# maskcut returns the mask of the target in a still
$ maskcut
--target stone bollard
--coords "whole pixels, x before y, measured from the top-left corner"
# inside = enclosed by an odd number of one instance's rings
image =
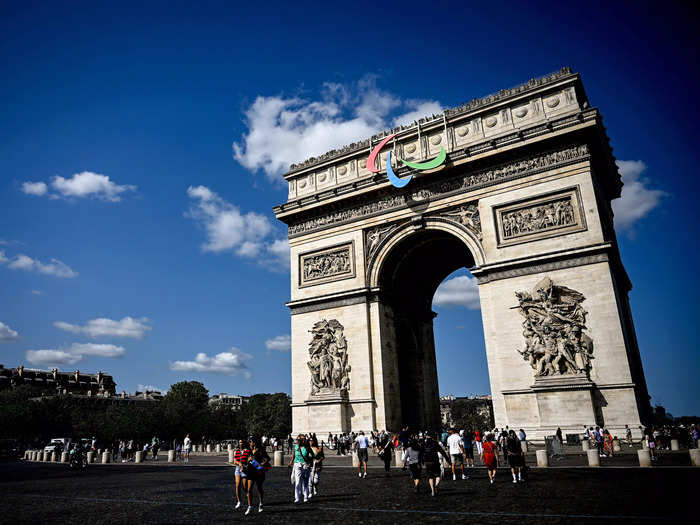
[[[593,450],[588,450],[587,453],[588,459],[588,463],[589,467],[600,467],[600,458],[599,453],[597,449]]]
[[[284,452],[280,450],[274,452],[274,458],[273,465],[276,467],[281,467],[285,466],[284,463]]]
[[[537,450],[536,452],[537,462],[537,466],[540,467],[549,467],[549,462],[547,452],[546,450]]]
[[[221,452],[221,445],[219,444],[217,444],[215,449],[217,454]]]
[[[230,442],[227,446],[227,450],[230,451],[234,450],[233,449],[233,446]]]
[[[355,467],[359,467],[359,458],[356,451],[353,451],[352,454],[352,466]]]
[[[212,450],[212,446],[211,444],[207,444],[206,448],[206,452],[209,453],[211,453],[213,449]]]
[[[691,461],[691,465],[696,467],[700,467],[700,449],[696,448],[697,449],[693,449],[689,450],[690,459]]]
[[[581,440],[582,449],[583,451],[587,451],[590,450],[590,440],[585,439],[587,440]]]
[[[395,466],[398,468],[403,468],[404,464],[403,459],[403,451],[400,449],[396,449],[394,450],[395,462]]]
[[[648,442],[645,438],[643,441],[642,439],[642,449],[645,450],[649,450],[649,447]]]
[[[97,449],[97,453],[98,457],[101,456],[102,456],[103,450],[104,449],[99,448],[101,449]]]
[[[38,455],[38,451],[35,450],[30,452],[30,460],[33,461],[37,461]]]
[[[526,440],[521,440],[520,443],[522,453],[524,454],[528,452],[528,444]]]
[[[637,450],[639,461],[639,467],[652,467],[650,451],[647,449]]]
[[[89,464],[93,463],[95,453],[93,451],[89,451],[87,454],[87,463]]]
[[[110,455],[111,455],[109,451],[104,451],[102,454],[102,464],[106,464],[110,462]]]
[[[27,460],[29,455],[29,450],[25,450],[25,452],[23,458],[25,460]]]
[[[678,439],[671,439],[671,449],[672,451],[676,451],[680,450],[679,441]]]
[[[621,447],[619,439],[615,438],[613,440],[613,452],[621,452]]]
[[[56,462],[57,460],[57,455],[55,451],[51,453],[50,460],[52,462]]]
[[[175,451],[173,450],[169,450],[168,453],[168,457],[167,461],[170,462],[174,462],[175,460]]]
[[[43,456],[42,462],[49,462],[50,460],[50,455],[51,453],[47,451],[44,451]]]
[[[228,463],[233,464],[234,460],[234,452],[233,450],[229,448],[228,453]]]
[[[68,452],[63,451],[61,454],[60,462],[63,463],[67,463],[68,461],[68,456],[69,456]]]
[[[135,463],[142,463],[143,459],[143,451],[136,451],[135,456]]]

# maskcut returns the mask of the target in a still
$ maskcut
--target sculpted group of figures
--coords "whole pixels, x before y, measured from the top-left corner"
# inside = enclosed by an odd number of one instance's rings
[[[536,206],[510,211],[503,214],[502,219],[504,237],[507,238],[540,231],[559,226],[567,226],[576,223],[574,209],[568,196],[567,198]]]
[[[586,373],[590,370],[593,350],[593,340],[584,333],[587,313],[580,304],[585,300],[583,294],[563,286],[555,285],[547,276],[535,286],[532,292],[515,292],[519,302],[518,308],[523,318],[523,335],[526,342],[524,350],[518,351],[534,370],[536,377]]]
[[[336,319],[322,320],[316,323],[311,331],[313,335],[309,351],[310,359],[307,365],[311,373],[311,394],[315,396],[320,390],[331,391],[347,391],[349,387],[349,373],[351,368],[348,363],[347,342],[343,334],[343,327]]]
[[[350,254],[347,248],[342,249],[310,257],[304,259],[304,280],[311,280],[342,273],[346,273],[351,271]]]

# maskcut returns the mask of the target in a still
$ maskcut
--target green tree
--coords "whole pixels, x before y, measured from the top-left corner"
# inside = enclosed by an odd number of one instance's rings
[[[276,393],[274,394],[258,394],[251,396],[241,409],[241,415],[248,433],[259,436],[262,435],[284,437],[291,433],[291,399],[286,393]]]
[[[455,428],[470,430],[481,430],[492,429],[494,424],[489,411],[483,403],[476,403],[472,400],[464,399],[457,399],[452,403],[451,408],[452,419],[454,423]]]

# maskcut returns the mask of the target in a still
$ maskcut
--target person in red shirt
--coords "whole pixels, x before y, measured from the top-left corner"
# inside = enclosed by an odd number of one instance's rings
[[[235,480],[235,494],[237,502],[235,506],[236,509],[241,506],[241,499],[240,495],[241,481],[243,481],[243,488],[244,494],[247,490],[246,475],[244,468],[248,461],[249,456],[251,452],[248,445],[247,441],[243,440],[240,440],[234,454],[234,462],[235,470],[234,474]]]
[[[477,452],[480,456],[481,456],[483,452],[482,443],[482,437],[480,432],[478,429],[474,431],[474,440],[476,444]],[[483,462],[483,457],[482,460]]]
[[[489,479],[491,484],[494,482],[497,468],[497,445],[493,441],[493,435],[490,434],[485,437],[485,441],[483,444],[483,460],[488,472]]]

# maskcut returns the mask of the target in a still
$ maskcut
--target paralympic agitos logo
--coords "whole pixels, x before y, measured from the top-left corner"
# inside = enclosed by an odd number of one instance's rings
[[[442,146],[439,154],[432,160],[420,163],[411,162],[398,158],[398,161],[411,168],[422,171],[432,169],[441,165],[446,160],[446,150]],[[398,188],[402,188],[408,184],[412,178],[412,174],[403,178],[398,177],[394,172],[391,165],[392,150],[388,152],[386,162],[386,169],[388,178],[392,185]],[[376,157],[385,145],[397,135],[391,134],[382,140],[371,152],[367,160],[367,169],[373,173],[377,173],[381,170],[376,166]]]

